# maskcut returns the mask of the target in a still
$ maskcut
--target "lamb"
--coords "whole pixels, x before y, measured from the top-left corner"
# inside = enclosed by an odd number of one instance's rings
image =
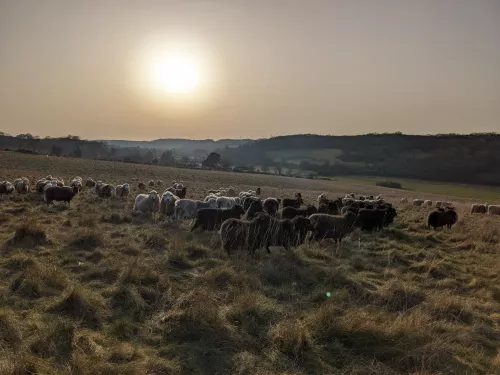
[[[292,219],[297,216],[308,217],[318,212],[317,208],[313,205],[309,205],[309,206],[302,208],[287,207],[283,208],[282,212],[281,213],[281,217],[284,219]]]
[[[146,188],[146,187],[145,183],[141,181],[141,182],[138,183],[138,188],[142,190],[145,190]]]
[[[151,214],[154,216],[157,211],[158,213],[160,206],[160,199],[158,193],[153,190],[148,194],[140,194],[136,196],[133,210],[136,212],[139,212],[143,214]]]
[[[500,215],[500,205],[489,205],[488,208],[488,214],[491,215]]]
[[[282,200],[282,204],[283,208],[286,207],[291,207],[300,208],[300,206],[304,203],[301,193],[295,193],[295,198],[293,199],[286,198]]]
[[[259,213],[264,212],[263,207],[262,201],[258,200],[253,200],[255,201],[252,201],[243,218],[243,219],[248,220],[250,220]]]
[[[309,241],[315,240],[319,241],[325,238],[332,238],[336,244],[337,240],[340,244],[343,237],[354,229],[354,225],[358,216],[351,212],[347,212],[345,215],[339,216],[324,214],[314,214],[309,218],[312,229],[312,231]]]
[[[426,200],[423,202],[423,206],[424,205],[431,207],[432,205],[432,201],[430,200]]]
[[[199,200],[184,199],[180,199],[175,202],[175,210],[174,214],[175,218],[179,220],[186,219],[195,219],[197,214],[197,210],[204,208],[216,208],[216,200],[211,200],[207,202],[197,201]]]
[[[241,202],[239,197],[228,197],[220,196],[222,197],[217,197],[216,200],[217,208],[230,209],[236,205],[239,205]]]
[[[429,228],[433,227],[435,231],[436,228],[445,226],[446,225],[449,230],[456,223],[458,219],[458,214],[452,209],[444,210],[440,210],[431,212],[428,217],[427,223]]]
[[[30,183],[28,179],[24,177],[22,178],[16,179],[14,182],[14,187],[17,193],[20,194],[26,194],[30,192]]]
[[[175,204],[178,199],[179,201],[179,198],[166,189],[161,198],[160,205],[160,214],[170,217],[174,215],[175,211]]]
[[[240,219],[245,212],[241,205],[234,205],[231,209],[212,208],[208,208],[198,209],[196,219],[190,229],[191,232],[197,228],[204,230],[212,231],[220,228],[220,227],[224,221],[232,218],[236,219]]]
[[[97,195],[101,198],[110,198],[115,190],[115,187],[109,184],[105,184],[101,183],[96,185],[96,189]]]
[[[182,188],[178,189],[174,187],[171,187],[167,189],[169,191],[181,199],[183,199],[186,197],[187,189],[187,188],[183,186]],[[179,186],[179,184],[176,185]]]
[[[471,214],[475,213],[479,213],[483,214],[487,213],[488,209],[488,206],[484,204],[472,204],[471,207]]]
[[[85,186],[89,188],[95,187],[96,183],[91,177],[89,177],[86,179]]]
[[[8,181],[1,181],[0,184],[0,195],[9,195],[13,193],[14,189],[14,185]]]
[[[408,198],[404,197],[402,197],[400,202],[403,204],[407,204],[408,202]]]
[[[424,200],[420,199],[414,199],[413,201],[413,205],[416,206],[422,206],[424,202]]]
[[[128,183],[126,183],[122,185],[117,185],[115,189],[115,193],[117,197],[122,198],[127,198],[130,192],[130,187]]]
[[[220,233],[222,248],[230,255],[231,250],[245,248],[245,247],[253,254],[255,250],[262,247],[268,229],[270,225],[271,217],[266,214],[259,214],[250,221],[238,219],[229,219],[223,222],[221,226]]]
[[[56,201],[62,201],[69,204],[77,192],[77,188],[66,186],[61,187],[56,185],[57,186],[48,186],[43,192],[43,198],[47,205]]]
[[[278,212],[280,203],[280,199],[274,198],[266,198],[263,203],[263,210],[271,216],[276,216],[277,212]]]

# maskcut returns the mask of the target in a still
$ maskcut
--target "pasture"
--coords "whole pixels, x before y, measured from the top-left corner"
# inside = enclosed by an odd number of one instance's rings
[[[468,214],[472,198],[374,187],[351,180],[328,181],[183,169],[0,152],[0,180],[27,176],[32,183],[49,174],[70,181],[76,175],[115,184],[127,182],[133,187],[128,200],[98,198],[86,188],[68,205],[46,206],[38,195],[0,197],[0,374],[290,374],[487,374],[500,373],[500,217]],[[348,193],[382,195],[399,210],[393,225],[375,233],[353,231],[340,247],[327,240],[320,244],[304,245],[289,251],[274,246],[270,254],[261,249],[254,259],[242,250],[229,256],[221,250],[218,233],[189,233],[188,224],[142,218],[131,214],[134,196],[140,192],[131,178],[163,180],[162,192],[173,180],[184,180],[189,198],[203,198],[209,189],[232,186],[237,190],[262,188],[262,196],[290,197],[300,191],[306,203],[314,203],[318,194],[326,192],[331,198]],[[451,230],[428,231],[425,220],[432,208],[398,204],[400,197],[450,200],[456,204],[459,220]]]

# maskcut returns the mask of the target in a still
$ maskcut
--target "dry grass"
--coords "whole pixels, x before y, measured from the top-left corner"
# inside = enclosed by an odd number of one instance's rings
[[[131,216],[133,197],[140,191],[134,185],[129,200],[100,200],[86,189],[74,199],[70,207],[46,206],[35,193],[22,200],[14,197],[0,201],[0,374],[296,374],[500,374],[500,281],[499,264],[500,218],[468,215],[469,202],[443,195],[430,198],[456,201],[461,220],[452,230],[428,231],[424,224],[428,208],[398,207],[398,216],[393,226],[379,233],[352,233],[340,248],[331,243],[301,247],[289,252],[275,247],[270,254],[262,250],[254,260],[242,251],[227,258],[215,233],[188,233],[188,225]],[[347,182],[298,180],[289,178],[206,172],[62,158],[47,158],[2,152],[1,180],[26,175],[33,181],[46,174],[61,175],[67,180],[76,175],[89,176],[112,183],[131,182],[131,178],[172,180],[181,179],[188,184],[188,197],[202,198],[209,188],[231,185],[242,190],[260,186],[265,196],[291,196],[299,190],[310,203],[324,190],[332,197],[348,191],[383,195],[396,203],[405,192],[376,187],[366,192],[366,187]]]

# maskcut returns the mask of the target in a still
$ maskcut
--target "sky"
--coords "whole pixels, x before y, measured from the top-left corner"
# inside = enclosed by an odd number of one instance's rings
[[[13,135],[28,132],[42,136],[78,135],[83,138],[144,140],[179,137],[196,139],[257,138],[290,134],[312,133],[338,135],[399,131],[412,134],[500,132],[500,0],[141,0],[0,0],[0,130]],[[168,53],[188,55],[199,71],[199,85],[190,93],[166,93],[151,73],[153,65]]]

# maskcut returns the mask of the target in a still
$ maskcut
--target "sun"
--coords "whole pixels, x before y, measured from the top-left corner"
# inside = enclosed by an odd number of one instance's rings
[[[200,69],[195,59],[191,56],[179,53],[174,53],[167,56],[160,58],[153,62],[151,71],[153,83],[159,89],[171,94],[186,94],[193,93],[197,88],[200,82]]]

